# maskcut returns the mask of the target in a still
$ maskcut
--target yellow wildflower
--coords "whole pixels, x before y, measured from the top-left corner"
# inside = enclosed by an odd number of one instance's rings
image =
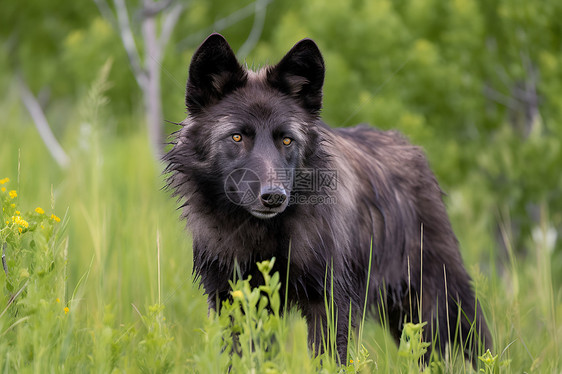
[[[7,178],[0,179],[0,184],[4,184],[9,182],[10,179],[6,177]]]
[[[60,298],[57,298],[56,301],[58,303],[60,303]]]
[[[15,198],[17,197],[17,192],[15,190],[11,190],[9,193],[10,198],[14,199]]]
[[[16,215],[21,215],[21,212],[17,210],[15,212]]]
[[[42,208],[38,207],[35,209],[35,213],[36,212],[39,214],[44,214],[45,212]]]
[[[234,298],[238,298],[242,299],[243,298],[243,294],[242,291],[238,290],[231,292],[232,297]]]
[[[61,219],[55,215],[53,213],[50,218],[56,222],[60,222]]]
[[[9,206],[11,206],[11,208],[15,208],[17,206],[13,203]]]
[[[0,189],[2,192],[6,192],[6,187],[1,187]]]
[[[21,227],[28,228],[29,225],[27,221],[26,221],[18,215],[19,216],[13,216],[12,219],[13,222],[21,226]],[[20,231],[21,233],[21,230]]]
[[[64,310],[65,315],[68,314],[69,310],[69,308],[67,307],[65,307]]]

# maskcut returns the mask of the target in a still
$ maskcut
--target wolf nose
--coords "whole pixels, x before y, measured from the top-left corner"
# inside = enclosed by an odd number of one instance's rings
[[[260,199],[263,205],[268,208],[277,208],[281,206],[285,201],[287,197],[285,190],[281,187],[282,188],[276,187],[266,187],[261,192]]]

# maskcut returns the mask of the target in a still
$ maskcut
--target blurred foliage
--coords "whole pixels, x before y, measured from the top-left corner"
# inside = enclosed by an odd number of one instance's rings
[[[498,248],[492,259],[507,260],[507,251],[499,227],[508,225],[515,253],[529,253],[531,232],[541,225],[540,216],[545,213],[554,237],[551,248],[553,273],[558,286],[562,280],[562,247],[558,238],[562,228],[562,179],[560,175],[562,127],[562,71],[558,65],[562,58],[562,2],[555,0],[532,2],[521,0],[357,0],[341,2],[279,0],[268,3],[265,26],[258,44],[247,59],[248,66],[256,68],[277,61],[299,38],[310,37],[317,41],[326,59],[327,71],[323,117],[331,126],[350,126],[364,121],[383,129],[397,129],[426,149],[433,168],[448,195],[447,202],[465,254],[473,262],[489,260],[491,248]],[[109,59],[114,60],[108,80],[112,85],[106,94],[111,104],[103,121],[104,133],[118,141],[142,130],[142,100],[117,31],[102,17],[93,1],[71,3],[59,0],[24,2],[5,2],[0,13],[0,81],[4,121],[25,116],[23,107],[15,100],[14,77],[19,73],[29,83],[43,106],[55,133],[69,153],[78,152],[85,127],[76,122],[80,117],[75,108],[103,64]],[[252,1],[185,0],[185,7],[162,62],[162,89],[165,118],[176,123],[185,117],[184,90],[190,58],[197,45],[212,31],[222,31],[236,51],[247,38],[253,23]],[[136,37],[140,38],[141,1],[128,1],[129,13]],[[167,123],[166,134],[174,129]]]

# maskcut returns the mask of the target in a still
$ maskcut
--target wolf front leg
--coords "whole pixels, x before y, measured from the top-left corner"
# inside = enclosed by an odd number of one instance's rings
[[[348,328],[349,316],[345,309],[336,305],[333,300],[331,302],[328,296],[327,302],[324,300],[310,301],[300,307],[306,319],[308,328],[308,336],[309,344],[315,355],[326,353],[338,360],[340,364],[346,364],[347,356],[348,334]]]

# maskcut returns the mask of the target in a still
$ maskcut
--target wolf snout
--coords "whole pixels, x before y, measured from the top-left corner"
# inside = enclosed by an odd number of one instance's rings
[[[270,186],[263,188],[260,194],[260,200],[263,205],[267,208],[273,209],[281,207],[287,199],[287,193],[283,187],[273,187]]]

